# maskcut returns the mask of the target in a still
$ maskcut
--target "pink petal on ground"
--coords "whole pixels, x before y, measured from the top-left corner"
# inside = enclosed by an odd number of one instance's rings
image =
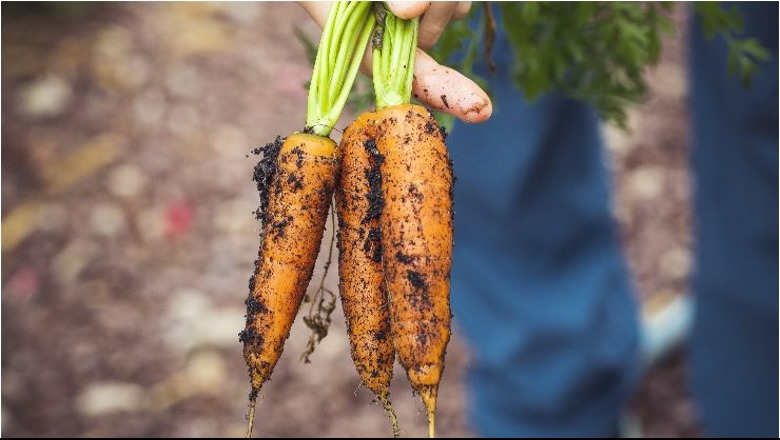
[[[38,294],[40,286],[40,277],[37,271],[30,267],[24,267],[15,272],[8,280],[4,290],[12,300],[26,301]]]
[[[179,236],[189,231],[193,225],[195,217],[195,209],[192,204],[186,201],[180,201],[178,202],[174,202],[168,205],[166,211],[166,224],[165,233],[167,237],[172,238]]]

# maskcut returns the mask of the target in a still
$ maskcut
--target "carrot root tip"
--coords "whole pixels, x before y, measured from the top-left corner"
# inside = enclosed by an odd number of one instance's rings
[[[247,417],[248,423],[247,432],[245,438],[250,438],[252,437],[254,422],[256,403],[256,397],[257,395],[253,389],[252,395],[249,400]]]
[[[387,413],[390,420],[394,438],[401,438],[400,428],[396,414],[388,397],[387,393],[383,393],[378,397],[382,403],[384,408]]]
[[[438,390],[438,385],[434,385],[430,386],[422,386],[419,391],[423,402],[427,412],[429,429],[429,438],[435,438],[435,419],[436,405]]]

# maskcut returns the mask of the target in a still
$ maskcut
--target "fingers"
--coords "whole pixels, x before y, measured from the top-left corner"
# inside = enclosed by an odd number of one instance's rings
[[[428,8],[422,17],[420,22],[418,40],[418,46],[424,49],[429,49],[435,44],[446,26],[451,20],[455,11],[455,6],[453,2],[435,2]]]
[[[432,108],[452,115],[466,122],[477,123],[486,121],[492,115],[492,104],[486,93],[475,83],[455,70],[439,64],[421,49],[417,49],[413,87],[414,97]],[[423,20],[429,14],[425,12],[426,8],[433,14],[436,4],[428,6],[430,2],[387,2],[393,13],[403,18],[419,16],[425,13]],[[324,25],[330,8],[330,2],[301,2],[302,5],[320,26]],[[460,18],[468,13],[470,2],[458,2],[457,6],[446,20],[445,24],[451,18]],[[369,44],[360,70],[370,75],[371,67],[371,45]],[[430,32],[434,43],[440,34],[440,30]],[[422,22],[419,46],[423,46]]]
[[[413,94],[415,98],[435,109],[452,115],[466,122],[477,123],[486,121],[492,115],[492,104],[486,93],[475,83],[455,70],[439,64],[423,51],[417,48],[413,86]]]
[[[470,10],[472,1],[460,1],[457,5],[455,11],[452,18],[456,20],[460,19],[465,18],[468,14]]]
[[[431,5],[431,1],[387,1],[386,3],[391,12],[396,16],[402,19],[409,19],[421,16]]]
[[[298,2],[304,9],[321,28],[326,24],[327,18],[332,2],[324,2],[306,1]]]

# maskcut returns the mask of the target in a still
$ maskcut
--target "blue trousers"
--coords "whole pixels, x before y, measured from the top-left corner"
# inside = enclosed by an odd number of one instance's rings
[[[457,179],[455,195],[456,222],[452,294],[455,323],[466,337],[475,358],[468,375],[471,422],[479,434],[487,436],[607,436],[615,434],[620,410],[638,377],[637,308],[610,207],[609,181],[596,115],[583,104],[552,94],[528,105],[508,77],[511,50],[500,34],[493,52],[500,73],[493,75],[476,68],[491,83],[496,111],[490,121],[480,125],[457,125],[449,141]],[[692,348],[693,384],[706,428],[714,435],[777,435],[778,309],[778,191],[777,4],[743,7],[747,29],[773,51],[773,62],[762,65],[751,89],[744,90],[736,78],[727,77],[724,42],[704,42],[697,24],[691,34],[693,118],[697,270],[694,287],[698,305]]]

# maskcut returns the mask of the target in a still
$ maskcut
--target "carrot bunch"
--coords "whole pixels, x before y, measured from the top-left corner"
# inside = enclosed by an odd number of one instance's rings
[[[428,414],[430,437],[434,436],[436,400],[444,365],[444,356],[450,336],[451,311],[449,298],[451,261],[453,244],[452,169],[442,131],[428,110],[420,106],[410,104],[418,24],[418,19],[401,20],[382,8],[377,12],[378,20],[373,43],[373,80],[378,110],[362,114],[345,131],[341,144],[342,156],[341,184],[336,200],[347,200],[337,204],[341,230],[339,237],[340,249],[348,249],[343,258],[350,258],[355,244],[348,239],[350,230],[355,230],[356,214],[361,220],[358,244],[363,253],[358,259],[364,279],[358,282],[364,315],[349,316],[356,307],[350,305],[349,268],[342,268],[340,289],[348,322],[365,322],[371,317],[370,325],[362,326],[375,332],[359,339],[369,347],[379,347],[373,351],[374,358],[362,353],[361,347],[353,342],[353,358],[360,372],[367,360],[382,360],[374,370],[383,380],[393,369],[383,364],[390,351],[384,332],[389,318],[392,346],[415,391],[420,394]],[[351,331],[350,336],[353,341],[359,337]],[[367,385],[371,382],[362,374]]]
[[[430,437],[434,435],[436,403],[450,331],[450,277],[453,242],[452,171],[443,132],[427,109],[410,103],[418,25],[418,19],[400,20],[380,5],[367,2],[336,2],[331,10],[319,47],[309,94],[306,130],[268,144],[254,174],[261,197],[262,243],[250,285],[245,330],[240,334],[251,379],[249,436],[258,392],[273,370],[310,281],[334,190],[338,219],[339,289],[346,320],[353,361],[364,385],[378,396],[391,418],[395,437],[400,434],[388,395],[396,356],[427,409]],[[338,148],[327,136],[342,110],[372,30],[374,83],[377,110],[360,115],[345,131]]]

